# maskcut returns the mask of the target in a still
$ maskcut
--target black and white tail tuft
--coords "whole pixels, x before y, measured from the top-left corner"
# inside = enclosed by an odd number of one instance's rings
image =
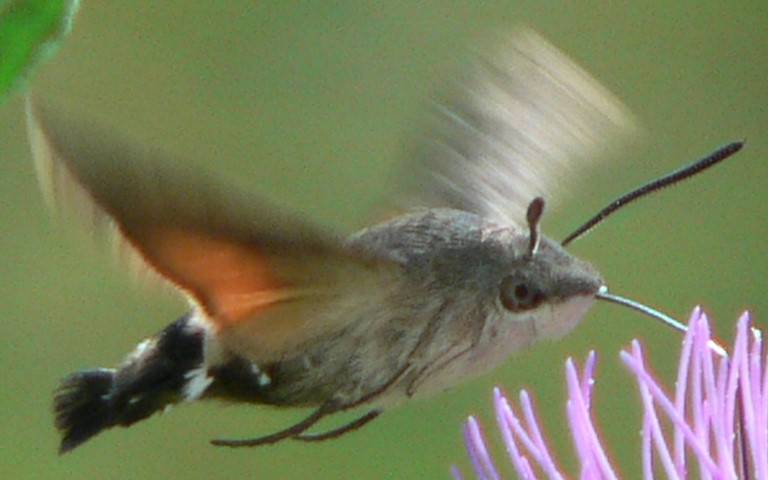
[[[73,373],[65,378],[55,393],[54,400],[55,426],[62,434],[59,452],[64,453],[76,447],[101,431],[114,425],[114,416],[110,393],[112,390],[116,371],[112,369],[96,369]]]
[[[205,332],[203,328],[191,321],[191,316],[185,316],[168,326],[153,338],[140,344],[119,369],[95,369],[76,372],[66,377],[54,394],[55,425],[62,436],[59,452],[65,453],[77,447],[102,431],[115,426],[129,426],[179,401],[200,398],[209,384],[204,352]]]

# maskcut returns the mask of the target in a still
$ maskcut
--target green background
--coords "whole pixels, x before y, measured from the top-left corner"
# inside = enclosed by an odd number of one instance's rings
[[[714,171],[630,208],[569,249],[597,266],[614,290],[634,297],[683,318],[699,302],[714,316],[718,333],[730,340],[738,312],[753,308],[758,324],[768,325],[768,299],[765,295],[768,159],[768,2],[730,2],[551,2],[324,2],[322,6],[294,2],[176,1],[86,1],[58,55],[36,71],[35,89],[44,96],[65,102],[128,134],[241,182],[275,202],[320,222],[346,229],[362,225],[397,169],[400,147],[424,95],[439,83],[449,63],[483,28],[527,23],[564,50],[626,102],[644,126],[644,135],[622,155],[585,174],[586,180],[545,217],[544,229],[558,239],[605,203],[634,185],[689,161],[728,140],[748,137],[746,151]],[[61,376],[80,367],[117,364],[136,343],[178,316],[185,307],[174,295],[138,288],[110,259],[107,250],[51,222],[38,193],[23,130],[22,99],[17,95],[0,108],[0,364],[3,370],[0,391],[0,474],[3,478],[122,479],[145,478],[446,478],[452,461],[467,469],[459,427],[466,414],[477,413],[490,425],[490,388],[500,383],[512,394],[522,387],[532,390],[547,430],[566,467],[573,467],[563,421],[563,361],[571,355],[582,361],[590,347],[600,352],[594,407],[614,460],[628,478],[638,477],[639,397],[617,354],[633,337],[642,339],[660,377],[671,384],[680,336],[644,318],[611,305],[597,304],[573,335],[514,356],[503,368],[432,399],[405,404],[359,432],[335,441],[312,445],[287,443],[259,449],[231,450],[208,446],[209,437],[261,435],[292,422],[305,412],[210,404],[186,405],[127,430],[110,431],[65,457],[58,457],[50,407],[51,391]]]

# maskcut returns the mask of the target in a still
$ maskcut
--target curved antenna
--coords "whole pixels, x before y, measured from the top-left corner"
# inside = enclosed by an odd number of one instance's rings
[[[668,174],[641,186],[620,197],[609,204],[571,233],[560,244],[565,246],[586,233],[603,221],[610,215],[624,206],[642,197],[690,177],[716,164],[738,152],[745,145],[745,140],[741,140],[723,146],[706,156],[688,165],[678,169]]]
[[[597,299],[608,301],[637,311],[661,322],[681,332],[687,332],[688,329],[686,325],[670,316],[663,313],[653,308],[628,298],[609,293],[606,286],[602,286],[596,295]],[[710,340],[708,345],[711,350],[722,357],[726,357],[727,353],[725,349],[714,340]]]
[[[530,203],[527,210],[526,217],[529,229],[529,244],[527,254],[528,258],[532,258],[538,249],[540,241],[540,220],[543,214],[545,204],[545,200],[541,197],[535,197]]]

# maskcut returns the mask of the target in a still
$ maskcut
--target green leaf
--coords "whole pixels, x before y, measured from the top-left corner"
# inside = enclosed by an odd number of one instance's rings
[[[78,5],[78,0],[13,0],[5,5],[0,6],[0,102],[6,97],[9,91],[20,84],[40,61],[55,51],[61,40],[69,31],[73,17]]]

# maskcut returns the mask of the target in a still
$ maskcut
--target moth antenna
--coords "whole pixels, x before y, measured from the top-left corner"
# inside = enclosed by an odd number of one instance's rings
[[[625,297],[609,293],[606,286],[602,286],[596,295],[597,299],[603,300],[627,307],[637,311],[663,323],[681,332],[687,332],[688,329],[686,325],[670,316],[659,311],[651,307]],[[723,357],[728,357],[726,350],[716,340],[710,340],[708,343],[710,349],[717,354]]]
[[[544,199],[541,197],[535,197],[530,203],[527,210],[526,217],[529,229],[529,243],[527,255],[529,258],[533,257],[538,249],[540,241],[540,220],[543,214],[545,203]]]
[[[651,181],[633,190],[613,201],[562,240],[561,245],[565,246],[585,234],[603,221],[611,214],[630,203],[643,197],[695,175],[717,164],[741,150],[745,144],[745,140],[741,140],[730,143],[719,148],[708,155],[657,179]]]

